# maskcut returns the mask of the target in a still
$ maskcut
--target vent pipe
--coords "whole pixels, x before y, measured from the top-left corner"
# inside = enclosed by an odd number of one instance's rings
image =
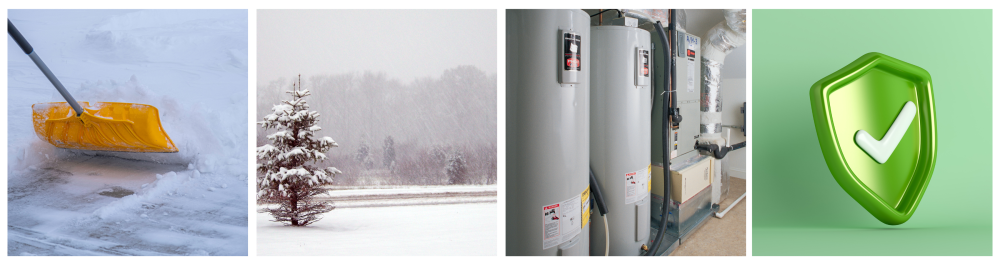
[[[701,120],[699,145],[715,144],[722,147],[724,141],[721,135],[722,129],[722,123],[721,70],[726,56],[733,50],[745,44],[746,40],[746,9],[727,9],[723,12],[726,20],[719,23],[708,31],[707,37],[708,41],[704,41],[702,47],[702,84],[700,101],[701,111]]]

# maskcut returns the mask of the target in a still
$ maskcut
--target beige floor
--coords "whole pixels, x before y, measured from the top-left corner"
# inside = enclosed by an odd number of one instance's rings
[[[721,219],[711,217],[696,231],[670,255],[683,256],[746,256],[746,207],[748,198],[746,198],[734,207]],[[727,208],[732,202],[746,191],[746,180],[737,178],[730,178],[731,187],[727,197],[720,206],[721,210]]]

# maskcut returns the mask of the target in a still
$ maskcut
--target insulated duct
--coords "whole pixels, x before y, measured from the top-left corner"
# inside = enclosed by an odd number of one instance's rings
[[[746,40],[746,9],[727,9],[723,12],[726,20],[719,23],[707,32],[707,41],[703,41],[702,50],[702,84],[700,100],[701,112],[701,120],[699,144],[715,144],[722,147],[724,141],[721,135],[722,125],[721,71],[725,58],[732,50],[745,44]]]

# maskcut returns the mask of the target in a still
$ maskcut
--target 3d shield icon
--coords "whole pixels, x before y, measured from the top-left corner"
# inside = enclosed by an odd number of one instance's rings
[[[819,143],[829,169],[839,185],[872,215],[885,224],[896,225],[906,222],[915,211],[933,174],[936,158],[936,128],[934,103],[931,77],[927,71],[919,67],[882,54],[873,52],[864,55],[845,67],[815,83],[810,90],[811,105]]]

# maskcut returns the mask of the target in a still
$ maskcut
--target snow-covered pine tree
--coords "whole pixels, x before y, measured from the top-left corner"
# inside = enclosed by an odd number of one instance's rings
[[[322,219],[322,214],[333,210],[334,206],[328,202],[315,200],[314,196],[327,193],[326,185],[332,183],[335,175],[343,172],[333,167],[319,168],[311,164],[326,159],[325,152],[338,145],[331,137],[314,138],[314,133],[322,129],[317,125],[319,114],[315,111],[310,111],[305,98],[311,95],[309,90],[302,89],[301,75],[297,84],[293,84],[293,90],[285,92],[292,96],[292,100],[284,100],[272,108],[273,113],[268,115],[259,123],[264,130],[275,129],[279,131],[266,137],[272,143],[257,147],[258,202],[277,203],[278,207],[265,210],[274,217],[274,222],[284,222],[294,226],[305,226]]]

